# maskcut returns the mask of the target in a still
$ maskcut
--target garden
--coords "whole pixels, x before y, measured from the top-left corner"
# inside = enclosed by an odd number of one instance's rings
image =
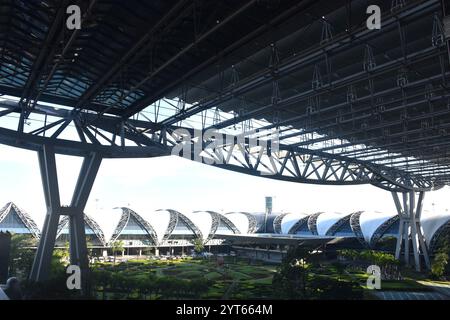
[[[271,298],[272,279],[276,271],[276,266],[253,262],[250,266],[248,260],[226,257],[223,263],[218,263],[216,259],[195,259],[191,258],[175,260],[163,261],[154,259],[150,260],[130,260],[116,265],[109,263],[99,263],[93,266],[92,279],[92,290],[96,299],[238,299],[242,298],[251,299]]]

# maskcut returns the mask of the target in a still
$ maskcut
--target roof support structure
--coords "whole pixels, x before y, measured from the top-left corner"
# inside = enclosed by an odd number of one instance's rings
[[[404,246],[404,261],[408,266],[410,263],[410,241],[412,244],[412,251],[414,258],[414,266],[417,271],[421,271],[421,257],[422,255],[425,262],[425,267],[429,270],[431,266],[427,248],[424,237],[422,233],[420,220],[425,192],[420,192],[417,201],[415,200],[416,196],[415,192],[411,191],[402,193],[402,203],[400,200],[399,196],[396,192],[392,192],[392,194],[397,211],[400,218],[400,222],[397,240],[395,255],[396,259],[400,259],[402,247]]]
[[[82,291],[84,292],[88,283],[88,265],[84,215],[84,210],[91,190],[100,166],[102,158],[96,153],[92,153],[85,157],[81,168],[70,206],[65,208],[61,206],[55,154],[55,148],[50,144],[44,144],[38,152],[41,174],[47,208],[47,212],[42,233],[31,272],[30,279],[34,281],[43,281],[47,279],[49,275],[52,255],[58,230],[59,219],[61,215],[65,215],[69,216],[70,259],[72,265],[80,266]]]

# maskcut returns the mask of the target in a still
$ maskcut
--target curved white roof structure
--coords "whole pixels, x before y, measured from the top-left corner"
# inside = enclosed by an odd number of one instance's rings
[[[438,214],[424,211],[422,214],[421,219],[422,228],[426,242],[429,246],[434,247],[436,239],[440,234],[443,228],[450,226],[450,213],[446,212],[446,214]]]
[[[313,214],[297,213],[290,213],[272,214],[267,220],[268,227],[264,229],[264,213],[231,212],[224,215],[214,211],[196,211],[185,214],[172,209],[137,212],[124,207],[114,212],[106,212],[102,210],[96,214],[108,215],[109,219],[101,219],[102,225],[98,225],[93,218],[85,215],[86,234],[95,238],[101,245],[116,240],[128,240],[129,245],[140,246],[157,246],[170,239],[186,240],[199,239],[206,243],[213,238],[220,239],[219,235],[248,234],[266,232],[272,232],[280,234],[295,234],[302,237],[327,236],[353,236],[369,247],[375,247],[381,238],[388,236],[397,236],[399,216],[393,212],[383,212],[361,211],[352,213],[318,212]],[[432,252],[441,235],[450,232],[450,213],[432,213],[424,211],[421,218],[422,227],[426,242]],[[11,224],[14,230],[23,230],[39,238],[40,232],[29,216],[12,203],[9,203],[0,210],[0,231]],[[61,222],[58,231],[58,237],[67,232],[68,220],[66,216]]]
[[[397,213],[389,212],[381,212],[363,211],[359,216],[359,224],[360,228],[365,241],[370,245],[372,238],[377,231],[382,226],[387,222],[392,219],[398,217]]]
[[[85,229],[85,233],[92,245],[97,246],[102,246],[106,245],[105,237],[102,230],[95,220],[94,220],[88,215],[84,214]],[[64,216],[60,221],[58,226],[57,233],[56,242],[63,242],[68,241],[69,229],[69,216]]]
[[[202,237],[203,242],[211,237],[209,236],[215,234],[215,229],[217,229],[217,225],[218,221],[217,220],[213,221],[213,218],[210,212],[204,211],[198,211],[194,212],[186,213],[185,216],[190,219],[190,220],[200,230]],[[213,224],[214,221],[214,226]]]
[[[294,225],[301,219],[308,216],[308,214],[304,213],[283,213],[278,216],[274,221],[274,229],[276,233],[287,234],[288,234]]]
[[[225,215],[237,228],[241,234],[250,234],[255,232],[257,228],[257,218],[249,213],[243,212],[230,212]]]
[[[334,212],[332,213],[325,212],[318,215],[318,216],[316,220],[317,232],[317,234],[321,236],[325,236],[329,235],[329,230],[337,223],[342,219],[346,218],[350,215],[348,214]]]
[[[147,213],[143,213],[143,215],[142,215],[146,220],[150,222],[157,236],[157,242],[160,243],[164,240],[165,236],[168,231],[171,220],[173,213],[167,210],[157,210],[159,211],[154,211]]]
[[[144,240],[143,244],[150,243],[155,245],[158,244],[156,232],[147,220],[134,211],[128,208],[122,207],[122,215],[116,228],[110,240],[110,241],[114,241],[124,239],[135,241],[140,241],[135,245],[139,245],[142,240]]]
[[[236,226],[235,226],[231,220],[226,217],[226,216],[214,211],[196,211],[189,215],[187,215],[195,224],[197,220],[201,220],[201,223],[197,224],[199,228],[203,235],[203,239],[205,242],[212,238],[215,234],[236,234],[240,233]],[[196,217],[191,217],[194,215]]]
[[[33,220],[26,212],[22,210],[13,203],[9,201],[4,207],[0,209],[0,231],[7,231],[11,233],[24,234],[29,234],[38,240],[40,237],[40,231],[36,224]]]
[[[225,235],[234,234],[240,234],[240,232],[238,229],[230,219],[224,215],[213,211],[207,211],[210,213],[218,219],[219,219],[219,221],[215,234],[219,235],[221,234]]]

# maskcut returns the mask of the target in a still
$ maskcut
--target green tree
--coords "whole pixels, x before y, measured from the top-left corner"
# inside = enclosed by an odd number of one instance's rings
[[[28,278],[34,259],[35,254],[32,248],[36,246],[37,242],[36,240],[28,235],[17,234],[13,234],[11,238],[11,246],[9,266],[9,274],[16,277],[25,279]]]
[[[124,250],[124,244],[122,240],[118,240],[120,241],[114,241],[111,246],[112,252],[113,252],[114,262],[114,266],[116,263],[116,257],[117,253],[123,252]]]
[[[198,238],[196,239],[195,239],[193,243],[194,243],[194,251],[198,254],[202,253],[203,252],[205,247],[202,239]]]
[[[290,299],[302,299],[306,298],[306,286],[308,274],[308,270],[310,266],[308,263],[308,258],[310,257],[309,250],[301,247],[298,247],[293,250],[288,251],[287,255],[273,278],[273,287],[279,297]]]
[[[112,273],[108,271],[104,270],[95,270],[92,274],[93,283],[93,287],[98,290],[98,286],[100,286],[102,290],[102,299],[105,300],[107,291],[109,286],[111,285]]]
[[[439,279],[442,278],[445,272],[447,264],[448,264],[449,256],[446,252],[441,251],[436,254],[433,260],[431,267],[431,273],[432,277]]]

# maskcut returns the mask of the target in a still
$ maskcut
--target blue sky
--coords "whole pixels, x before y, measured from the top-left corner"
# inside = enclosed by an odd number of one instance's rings
[[[279,181],[245,175],[212,167],[181,158],[172,156],[152,159],[110,159],[103,162],[89,200],[86,211],[103,225],[110,220],[115,220],[119,212],[111,209],[121,206],[128,206],[137,211],[171,208],[183,212],[195,210],[215,210],[220,212],[239,211],[264,211],[264,196],[274,196],[274,211],[301,212],[335,211],[345,213],[359,210],[380,211],[395,211],[390,193],[370,185],[356,186],[321,186]],[[39,173],[36,152],[29,151],[0,145],[0,206],[11,200],[31,215],[41,228],[45,212],[45,206]],[[69,204],[81,162],[81,158],[65,156],[57,156],[62,204]],[[424,209],[428,211],[443,211],[450,207],[449,201],[450,187],[426,194]]]

